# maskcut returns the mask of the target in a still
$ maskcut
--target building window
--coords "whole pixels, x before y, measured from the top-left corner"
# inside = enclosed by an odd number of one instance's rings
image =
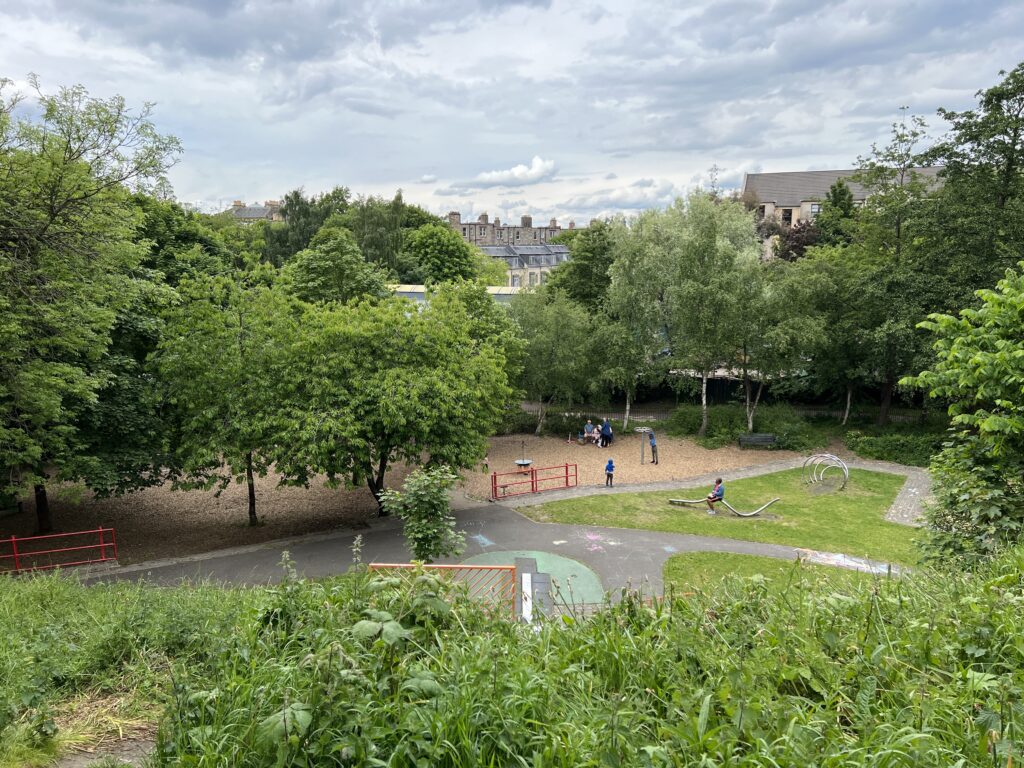
[[[758,218],[763,219],[765,215],[765,207],[764,205],[760,205],[757,209],[757,214]]]
[[[536,273],[531,272],[530,274],[529,272],[529,286],[533,286],[537,284],[537,277]]]
[[[462,233],[463,237],[466,237],[467,235],[467,229],[466,227],[462,227]]]
[[[546,282],[548,276],[546,272],[542,272],[540,275],[540,280],[541,284],[547,283]]]
[[[535,230],[534,229],[533,235],[533,239],[538,239],[538,232]]]
[[[511,287],[520,287],[520,276],[517,274],[512,274],[510,280]]]
[[[484,234],[484,226],[483,228],[482,226],[478,228],[478,235],[482,237]]]
[[[515,239],[516,241],[520,240],[520,231],[518,230],[516,230],[515,235]]]
[[[787,208],[782,210],[782,223],[787,226],[792,224],[793,212],[793,208]]]
[[[501,240],[503,235],[503,231],[501,230],[496,230],[496,238],[497,240]]]
[[[817,216],[821,211],[821,203],[812,203],[810,206],[810,212],[811,216]]]

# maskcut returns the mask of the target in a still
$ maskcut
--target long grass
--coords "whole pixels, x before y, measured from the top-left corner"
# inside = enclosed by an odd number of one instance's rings
[[[80,691],[144,680],[162,682],[150,691],[161,711],[156,766],[438,766],[822,766],[994,766],[1006,768],[1018,754],[1024,695],[1024,553],[1021,549],[974,574],[920,572],[899,579],[828,585],[797,577],[775,590],[763,579],[732,579],[691,596],[672,596],[649,604],[631,596],[589,618],[566,617],[530,627],[489,615],[450,586],[425,573],[409,583],[362,573],[318,583],[287,578],[280,586],[219,594],[200,590],[150,590],[139,587],[86,588],[52,578],[5,584],[0,624],[6,633],[2,689],[7,702],[42,671],[61,669],[67,676],[49,679],[46,696],[57,704],[68,686]],[[165,675],[134,675],[132,668],[156,657],[169,665]],[[34,597],[31,622],[13,622],[11,608]],[[33,713],[25,711],[0,736],[4,743]],[[34,644],[42,637],[48,663],[39,662]],[[118,631],[113,647],[102,641],[108,631]],[[121,606],[124,619],[106,615]]]
[[[911,565],[917,561],[913,528],[885,521],[884,516],[905,480],[904,476],[863,470],[851,470],[849,483],[844,491],[824,494],[820,488],[804,485],[802,470],[796,469],[732,481],[726,476],[727,500],[738,509],[755,509],[774,497],[782,498],[761,518],[738,518],[725,512],[710,517],[703,509],[668,505],[671,498],[703,498],[710,487],[687,488],[681,483],[680,490],[624,494],[595,495],[543,504],[521,510],[535,519],[553,522],[643,529],[721,537],[789,545]]]

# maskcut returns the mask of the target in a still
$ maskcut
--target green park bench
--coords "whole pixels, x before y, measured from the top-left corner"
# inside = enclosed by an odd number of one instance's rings
[[[777,436],[772,433],[747,433],[739,436],[739,445],[741,448],[748,447],[769,447],[774,446],[777,442]]]

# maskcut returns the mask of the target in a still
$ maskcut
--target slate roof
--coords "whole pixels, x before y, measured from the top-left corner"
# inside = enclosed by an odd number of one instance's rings
[[[852,192],[854,200],[864,200],[867,196],[867,192],[861,185],[848,181],[857,169],[767,173],[753,173],[745,174],[742,192],[753,191],[759,202],[773,202],[780,207],[797,207],[804,201],[823,200],[827,195],[830,187],[839,178],[845,179]],[[913,169],[927,179],[936,179],[941,167],[923,167]]]
[[[230,211],[235,219],[240,219],[250,220],[263,219],[271,219],[276,208],[268,206],[246,206],[239,208],[232,208]]]
[[[536,245],[512,245],[478,246],[487,255],[505,260],[510,269],[533,267],[554,267],[569,259],[569,250],[568,246],[557,244],[540,244]]]

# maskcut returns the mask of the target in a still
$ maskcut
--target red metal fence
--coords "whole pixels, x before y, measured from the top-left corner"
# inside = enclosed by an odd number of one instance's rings
[[[495,499],[578,486],[577,464],[565,464],[550,467],[530,468],[504,473],[493,472],[491,478],[491,498]]]
[[[117,546],[114,528],[99,528],[87,531],[18,538],[14,536],[0,540],[0,573],[11,573],[69,567],[117,560]]]
[[[375,563],[368,566],[369,571],[384,571],[393,570],[402,575],[412,576],[419,570],[433,571],[465,584],[470,597],[502,610],[508,609],[509,613],[515,614],[516,578],[516,567],[511,565],[430,565],[408,564],[385,564]]]

